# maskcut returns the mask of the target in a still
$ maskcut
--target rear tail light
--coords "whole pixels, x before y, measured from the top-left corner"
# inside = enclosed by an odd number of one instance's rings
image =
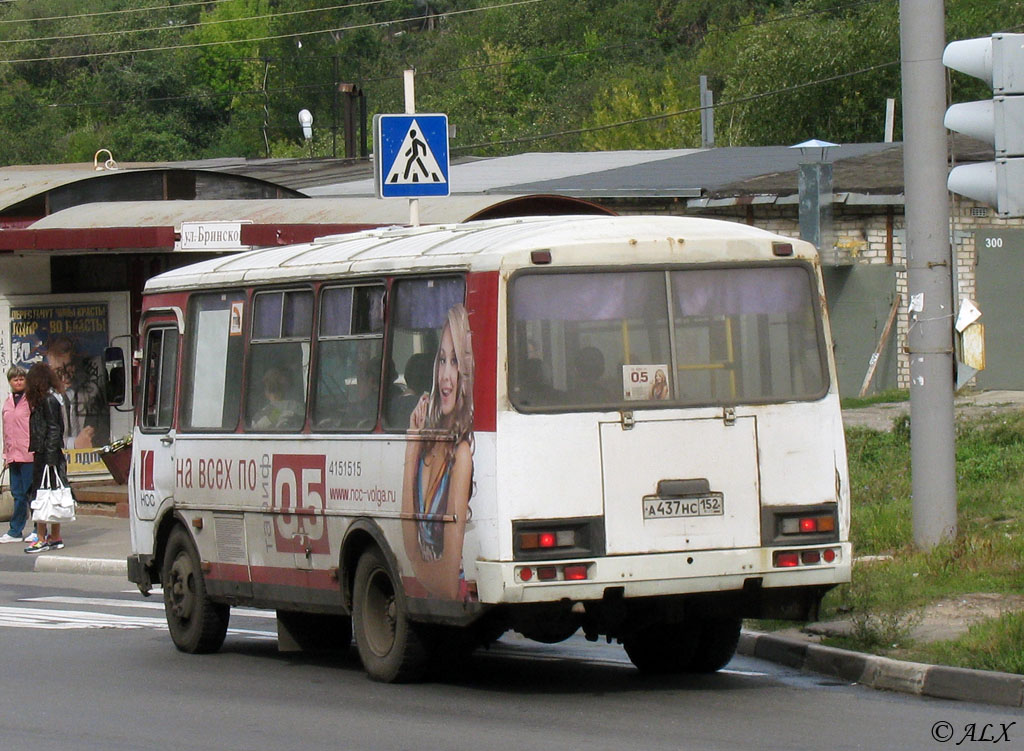
[[[563,568],[565,580],[586,580],[588,573],[588,567],[583,564],[579,565],[570,565]]]
[[[799,565],[800,561],[798,552],[776,552],[774,555],[774,565],[777,567],[794,567]]]
[[[603,517],[587,517],[568,519],[513,521],[513,533],[514,555],[517,560],[537,560],[576,559],[603,554]]]
[[[780,530],[783,535],[795,535],[829,533],[835,531],[835,517],[830,514],[825,515],[793,516],[783,517],[780,521]]]
[[[563,581],[585,581],[590,579],[590,574],[593,563],[588,562],[562,565],[523,566],[516,569],[516,576],[520,582],[530,582],[535,579],[540,582]]]
[[[788,568],[802,566],[811,566],[834,563],[839,557],[839,550],[834,548],[776,551],[773,555],[773,566],[780,568]]]
[[[576,546],[576,530],[558,530],[556,531],[532,532],[522,532],[519,536],[519,549],[526,551],[542,549],[571,548]]]

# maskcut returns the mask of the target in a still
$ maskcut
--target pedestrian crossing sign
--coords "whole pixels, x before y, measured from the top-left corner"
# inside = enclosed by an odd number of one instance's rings
[[[378,198],[446,196],[450,195],[448,127],[447,115],[441,114],[410,114],[398,115],[389,114],[374,116],[374,150],[375,156],[374,175]]]

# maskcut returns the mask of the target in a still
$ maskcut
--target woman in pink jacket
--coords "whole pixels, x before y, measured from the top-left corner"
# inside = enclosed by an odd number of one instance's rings
[[[25,395],[27,371],[19,366],[12,366],[7,373],[11,393],[5,401],[2,408],[3,434],[3,461],[9,472],[11,492],[14,500],[14,508],[9,531],[0,537],[0,543],[23,541],[25,525],[28,517],[28,493],[33,480],[34,454],[29,451],[30,431],[30,406]]]

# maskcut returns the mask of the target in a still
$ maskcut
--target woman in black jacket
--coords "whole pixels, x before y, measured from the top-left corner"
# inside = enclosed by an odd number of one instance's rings
[[[34,454],[34,475],[29,498],[34,500],[42,481],[45,466],[53,467],[62,481],[67,484],[66,463],[63,452],[63,439],[64,425],[61,390],[61,383],[52,369],[44,362],[38,362],[31,367],[27,376],[26,395],[31,411],[29,430],[30,436],[30,449]],[[49,523],[49,535],[47,522],[36,522],[37,541],[25,549],[25,553],[37,553],[49,550],[56,550],[64,547],[59,523]]]

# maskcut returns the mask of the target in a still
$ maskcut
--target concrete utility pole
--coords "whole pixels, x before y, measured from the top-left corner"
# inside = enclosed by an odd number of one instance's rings
[[[957,511],[953,398],[953,345],[952,256],[948,204],[945,130],[942,123],[945,109],[945,78],[941,60],[945,44],[943,0],[900,0],[906,229],[909,305],[907,345],[910,357],[911,455],[913,527],[914,543],[925,549],[956,535]]]

